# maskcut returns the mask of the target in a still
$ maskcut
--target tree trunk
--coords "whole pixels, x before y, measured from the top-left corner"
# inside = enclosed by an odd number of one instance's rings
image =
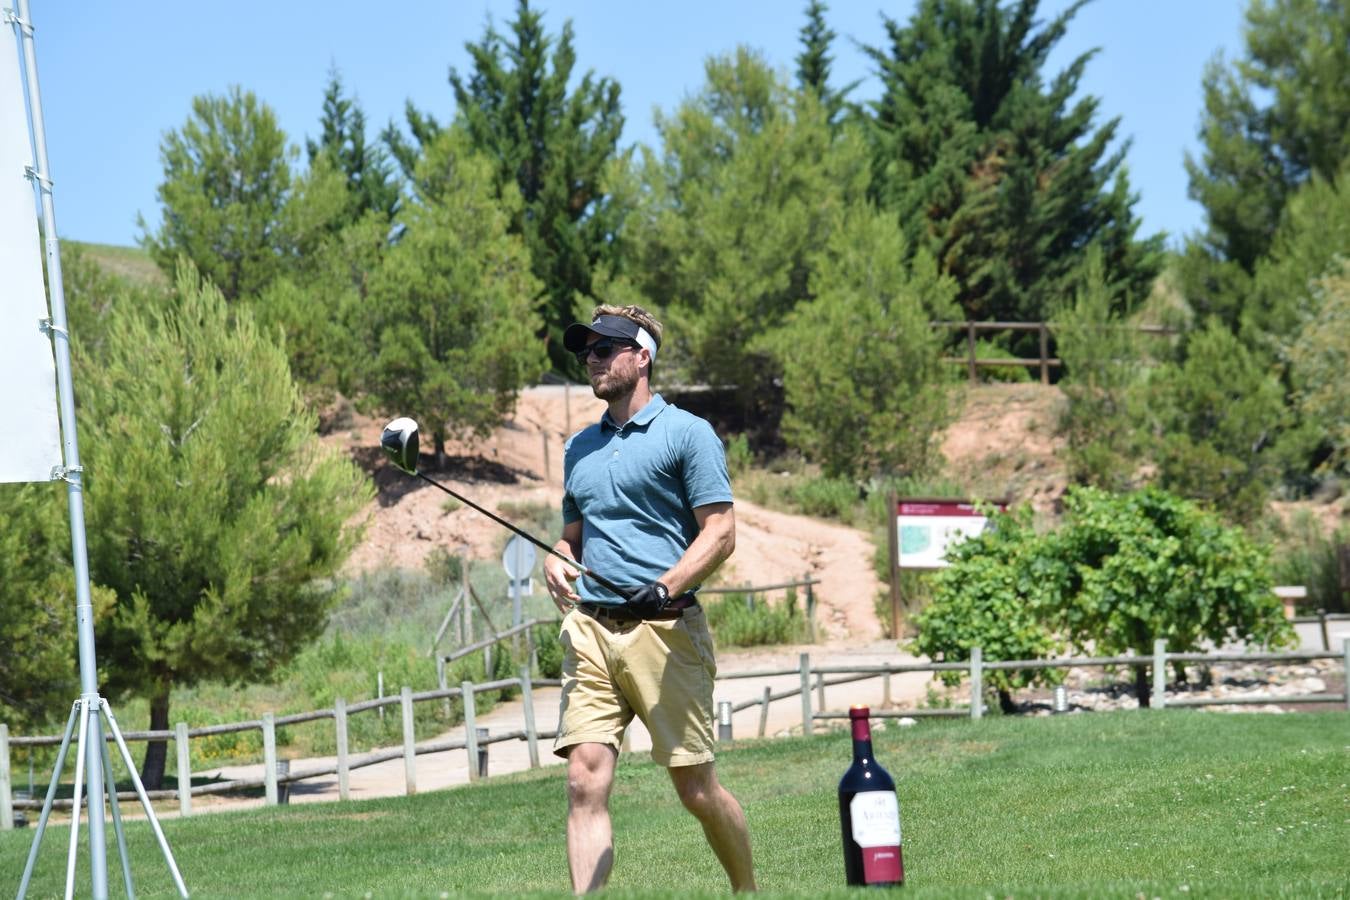
[[[167,754],[167,740],[160,739],[148,742],[141,773],[141,780],[147,790],[162,790]],[[169,693],[167,688],[163,688],[161,692],[152,697],[150,701],[150,731],[169,730]]]
[[[445,450],[445,439],[443,434],[436,432],[433,435],[434,459],[434,465],[435,471],[441,472],[445,471],[447,463],[447,458]]]
[[[1135,685],[1139,708],[1149,708],[1151,699],[1151,686],[1148,667],[1143,665],[1133,665]]]

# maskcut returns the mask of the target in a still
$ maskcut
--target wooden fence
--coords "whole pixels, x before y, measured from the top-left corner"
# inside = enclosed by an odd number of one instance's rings
[[[1049,369],[1062,367],[1062,360],[1049,356],[1049,343],[1054,324],[1045,322],[1002,322],[935,321],[929,324],[936,329],[965,330],[966,353],[965,357],[943,357],[943,362],[967,365],[969,381],[977,381],[979,368],[1019,366],[1038,369],[1041,384],[1049,384]],[[1039,339],[1039,353],[1035,358],[977,358],[977,333],[995,331],[1016,331],[1037,332]],[[1137,330],[1144,334],[1167,335],[1175,333],[1174,329],[1153,325],[1140,325]]]
[[[398,696],[348,704],[338,698],[334,708],[282,716],[265,714],[261,719],[195,728],[179,723],[173,731],[125,732],[126,741],[174,740],[177,754],[178,788],[147,792],[150,799],[178,799],[181,815],[191,815],[191,796],[263,788],[268,805],[285,800],[279,787],[308,778],[337,775],[340,799],[349,799],[349,771],[402,757],[405,763],[406,794],[417,793],[415,756],[464,749],[471,782],[486,775],[484,752],[488,744],[526,740],[530,767],[539,766],[538,739],[555,737],[557,731],[539,731],[535,723],[532,688],[561,685],[559,680],[534,679],[528,665],[521,667],[519,677],[419,692],[405,685]],[[1324,651],[1169,653],[1163,640],[1155,642],[1152,655],[1003,661],[983,661],[981,648],[973,648],[969,661],[901,663],[860,666],[812,666],[807,652],[800,655],[798,668],[719,673],[716,680],[765,679],[796,674],[798,685],[776,692],[766,686],[762,696],[735,704],[719,703],[720,737],[731,739],[729,712],[760,706],[759,736],[763,737],[770,703],[800,697],[803,733],[812,734],[817,722],[848,718],[848,711],[826,709],[826,688],[869,679],[884,678],[883,707],[889,705],[889,682],[891,675],[914,672],[960,672],[968,676],[970,703],[965,707],[941,709],[872,710],[875,718],[939,716],[982,718],[985,671],[1148,665],[1152,670],[1151,704],[1154,708],[1241,704],[1338,704],[1350,711],[1350,637],[1339,653]],[[1167,698],[1167,663],[1310,661],[1341,658],[1347,687],[1342,693],[1214,698]],[[264,750],[263,777],[192,786],[188,749],[191,738],[248,730],[261,730]],[[336,763],[294,769],[276,757],[275,728],[326,718],[334,720],[337,751]],[[402,714],[403,746],[375,750],[355,757],[348,753],[347,716],[397,704]],[[464,738],[416,742],[413,727],[413,703],[445,700],[459,696],[464,705]],[[474,698],[479,692],[518,688],[522,696],[525,728],[488,735],[477,727]],[[40,809],[43,803],[35,798],[14,800],[10,773],[10,746],[55,746],[62,742],[62,736],[9,736],[7,726],[0,724],[0,830],[14,827],[14,809]],[[53,801],[53,808],[70,809],[70,800]],[[135,800],[134,792],[122,792],[120,799]]]

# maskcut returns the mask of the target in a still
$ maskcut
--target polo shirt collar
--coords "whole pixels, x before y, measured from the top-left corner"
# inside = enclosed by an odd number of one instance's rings
[[[607,410],[602,414],[601,423],[602,429],[607,428],[616,431],[620,431],[629,426],[645,426],[664,410],[668,405],[659,393],[654,393],[651,399],[623,426],[619,426],[612,418]]]

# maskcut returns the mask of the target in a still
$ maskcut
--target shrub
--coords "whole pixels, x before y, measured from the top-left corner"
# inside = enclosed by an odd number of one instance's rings
[[[792,603],[771,604],[763,601],[754,602],[753,595],[731,593],[703,604],[710,628],[719,644],[735,646],[753,646],[801,642],[805,633],[805,618],[796,614]]]
[[[1044,541],[1032,529],[1030,509],[1024,507],[1014,514],[998,515],[983,533],[955,544],[947,553],[951,566],[936,573],[929,579],[934,595],[931,604],[914,619],[919,635],[910,643],[914,652],[949,661],[969,660],[973,647],[980,647],[986,660],[1036,659],[1058,655],[1065,647],[1046,625],[1047,608],[1054,605],[1067,575],[1065,563],[1045,552]],[[1006,710],[1012,708],[1011,690],[1034,683],[1054,684],[1062,680],[1058,670],[989,671],[985,683],[999,694],[1001,706]],[[955,685],[960,679],[960,672],[942,673],[943,682]]]
[[[972,646],[982,646],[987,659],[1038,658],[1058,651],[1064,640],[1079,650],[1114,656],[1129,650],[1148,655],[1155,639],[1166,639],[1170,652],[1198,651],[1202,644],[1251,643],[1280,646],[1293,642],[1293,632],[1272,592],[1268,559],[1240,529],[1225,526],[1217,517],[1184,500],[1152,488],[1128,494],[1112,494],[1093,488],[1074,488],[1066,496],[1066,519],[1058,531],[1037,536],[1025,512],[996,518],[996,527],[957,545],[948,555],[954,565],[935,576],[935,600],[917,621],[921,632],[913,645],[921,652],[965,660]],[[1022,679],[1048,680],[1048,673],[993,673],[989,682],[1002,692]],[[1135,669],[1141,704],[1147,704],[1147,684],[1142,666]]]
[[[982,366],[977,369],[979,380],[984,383],[998,382],[1003,383],[1029,383],[1032,379],[1026,367],[1020,366]],[[1015,353],[1007,348],[989,340],[976,339],[976,360],[1005,359],[1014,357]],[[969,352],[967,346],[963,343],[960,348],[963,355]]]
[[[1336,546],[1350,544],[1350,527],[1343,527],[1329,535],[1325,533],[1315,516],[1304,510],[1296,514],[1281,535],[1276,536],[1272,567],[1275,584],[1300,585],[1307,587],[1308,597],[1299,604],[1309,612],[1321,609],[1338,612],[1345,611],[1345,599],[1340,586],[1340,571]]]
[[[800,483],[794,487],[792,495],[794,501],[805,515],[824,518],[831,518],[846,522],[851,521],[854,509],[860,499],[858,487],[851,480],[843,478],[818,477]]]
[[[728,440],[726,448],[726,460],[729,472],[733,478],[743,475],[751,469],[754,459],[747,436],[742,432]]]
[[[548,679],[560,678],[562,673],[563,649],[559,636],[559,629],[556,624],[551,623],[537,626],[531,632],[538,664],[537,677]]]

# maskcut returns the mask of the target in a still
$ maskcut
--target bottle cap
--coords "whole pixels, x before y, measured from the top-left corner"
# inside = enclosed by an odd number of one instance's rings
[[[849,711],[850,719],[867,719],[870,715],[870,710],[868,706],[855,704],[851,706]]]

